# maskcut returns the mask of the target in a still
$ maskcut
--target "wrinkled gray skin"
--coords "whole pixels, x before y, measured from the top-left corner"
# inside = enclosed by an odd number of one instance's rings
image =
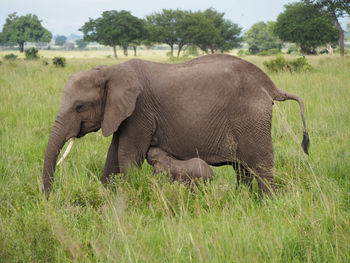
[[[210,167],[206,162],[199,158],[193,158],[186,160],[177,160],[172,156],[161,149],[156,147],[151,147],[147,154],[147,159],[148,163],[152,165],[155,175],[163,172],[170,173],[172,177],[173,181],[184,182],[192,184],[201,178],[205,181],[212,178],[214,174],[213,170]]]
[[[180,160],[184,160],[199,157],[211,165],[220,165],[233,164],[238,179],[247,177],[249,182],[253,176],[257,179],[261,191],[268,192],[275,189],[272,170],[274,162],[271,135],[272,104],[274,100],[281,101],[289,99],[297,100],[300,104],[304,127],[304,135],[307,135],[303,111],[303,104],[299,97],[278,89],[264,72],[252,64],[239,58],[227,55],[209,55],[179,64],[164,64],[134,59],[118,65],[99,67],[72,75],[64,88],[61,104],[46,149],[43,171],[43,182],[46,192],[50,191],[53,180],[57,157],[65,142],[72,137],[81,137],[88,133],[102,129],[103,136],[113,136],[108,152],[101,182],[108,182],[111,174],[124,173],[130,165],[141,165],[150,146],[152,137],[158,138],[158,147]],[[307,144],[303,141],[304,150],[307,151]]]

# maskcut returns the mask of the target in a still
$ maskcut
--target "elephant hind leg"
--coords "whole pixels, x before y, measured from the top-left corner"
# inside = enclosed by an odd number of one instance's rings
[[[265,154],[265,159],[259,159],[255,162],[249,165],[248,171],[249,170],[251,174],[253,174],[257,181],[258,182],[259,190],[261,197],[263,193],[270,194],[276,193],[275,192],[275,188],[273,172],[273,158],[269,157],[269,154]]]
[[[259,139],[255,141],[253,140],[247,140],[243,143],[244,147],[239,148],[239,158],[241,165],[243,165],[245,170],[246,170],[250,173],[251,177],[255,177],[258,183],[260,195],[264,193],[271,194],[275,192],[275,187],[273,173],[273,164],[274,166],[273,153],[272,141],[269,134],[265,134],[265,138],[263,135],[259,137]],[[249,136],[246,138],[255,138]]]
[[[274,179],[272,171],[272,166],[270,170],[270,168],[266,168],[253,166],[245,168],[241,163],[237,168],[234,167],[237,177],[237,189],[239,185],[238,184],[243,183],[249,186],[250,190],[252,190],[252,186],[253,178],[255,177],[257,181],[259,188],[259,193],[261,197],[263,193],[270,194],[275,193],[275,188]]]
[[[262,193],[272,194],[276,192],[275,187],[273,175],[272,174],[270,175],[263,175],[265,176],[260,175],[256,177],[258,182],[260,195],[262,195]]]
[[[237,183],[236,188],[238,188],[241,182],[242,183],[246,185],[249,186],[250,190],[252,189],[253,175],[246,169],[245,169],[243,165],[237,162],[236,161],[233,165],[233,168],[235,171],[237,179]]]

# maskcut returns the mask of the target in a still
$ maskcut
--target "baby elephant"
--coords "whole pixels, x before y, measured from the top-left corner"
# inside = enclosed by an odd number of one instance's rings
[[[205,181],[212,178],[214,174],[213,171],[207,163],[203,160],[199,158],[194,158],[187,160],[178,160],[173,157],[169,154],[161,149],[156,147],[151,147],[148,152],[147,157],[148,163],[152,165],[155,173],[156,174],[163,172],[171,173],[173,181],[188,183],[191,185],[197,180],[201,178]]]

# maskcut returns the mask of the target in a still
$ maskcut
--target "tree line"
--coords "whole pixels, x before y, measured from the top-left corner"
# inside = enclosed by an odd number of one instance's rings
[[[164,9],[160,12],[155,12],[142,19],[135,17],[128,11],[123,10],[119,11],[113,10],[103,12],[101,16],[95,19],[90,18],[79,30],[83,33],[83,40],[80,40],[82,46],[87,42],[96,42],[113,48],[115,58],[117,58],[117,46],[121,47],[125,55],[128,55],[128,48],[132,47],[136,56],[137,47],[141,45],[148,47],[161,43],[169,45],[172,57],[176,47],[178,57],[185,46],[195,46],[207,53],[225,52],[239,47],[243,40],[248,44],[250,53],[254,54],[271,49],[281,49],[284,42],[294,43],[299,46],[302,53],[309,54],[314,54],[318,46],[339,43],[341,55],[344,55],[344,31],[341,26],[338,19],[343,16],[350,13],[350,0],[303,0],[285,6],[285,10],[280,14],[275,22],[259,22],[254,25],[242,35],[242,28],[237,24],[225,18],[225,14],[212,8],[200,11]],[[14,12],[8,16],[0,36],[0,43],[18,43],[21,53],[25,42],[49,42],[52,38],[51,32],[44,28],[36,15],[17,16]],[[61,35],[55,42],[60,43],[66,41]]]
[[[104,45],[111,46],[114,51],[114,55],[117,59],[116,46],[120,46],[124,50],[124,54],[127,55],[128,47],[132,46],[136,55],[136,47],[142,44],[146,46],[151,46],[157,43],[164,43],[169,45],[172,57],[174,54],[174,46],[178,47],[177,55],[179,55],[184,46],[191,45],[195,45],[206,53],[225,52],[239,46],[242,40],[240,36],[242,29],[236,24],[224,18],[224,13],[221,13],[211,8],[202,12],[200,11],[195,12],[180,10],[164,9],[160,12],[149,15],[144,19],[140,19],[134,16],[129,12],[124,10],[120,11],[106,11],[102,13],[102,16],[96,19],[91,19],[82,26],[79,30],[83,32],[85,41],[94,41]]]

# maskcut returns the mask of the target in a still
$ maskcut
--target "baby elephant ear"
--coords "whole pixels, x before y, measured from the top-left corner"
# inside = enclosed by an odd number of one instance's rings
[[[105,68],[106,73],[105,75],[107,79],[105,89],[106,87],[105,96],[105,104],[102,123],[102,131],[103,135],[107,137],[116,131],[122,122],[124,120],[130,116],[134,111],[138,95],[141,93],[142,87],[140,83],[137,75],[133,68],[124,64],[113,66]]]

